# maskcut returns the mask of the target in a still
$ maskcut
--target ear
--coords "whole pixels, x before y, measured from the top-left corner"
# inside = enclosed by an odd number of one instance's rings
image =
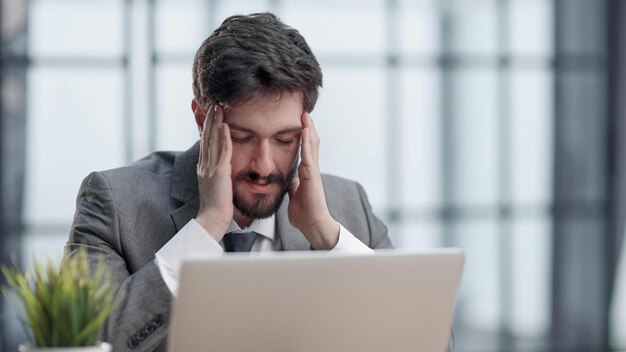
[[[194,97],[191,102],[191,107],[197,126],[199,132],[202,133],[202,131],[206,117],[206,114],[200,105],[196,100]]]

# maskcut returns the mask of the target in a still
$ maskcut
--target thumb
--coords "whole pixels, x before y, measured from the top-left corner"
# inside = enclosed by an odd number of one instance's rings
[[[298,189],[300,184],[300,180],[298,176],[295,176],[290,183],[288,189],[288,191],[290,199],[293,199],[295,194]]]

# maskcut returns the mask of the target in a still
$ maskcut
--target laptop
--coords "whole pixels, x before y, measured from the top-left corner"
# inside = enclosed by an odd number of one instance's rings
[[[194,258],[185,261],[182,267],[178,296],[173,302],[168,343],[170,352],[216,351],[221,352],[316,352],[445,351],[449,340],[456,293],[462,273],[463,255],[459,249],[438,249],[421,252],[380,251],[375,255],[341,255],[311,252],[280,252],[270,256],[228,255],[218,258]]]

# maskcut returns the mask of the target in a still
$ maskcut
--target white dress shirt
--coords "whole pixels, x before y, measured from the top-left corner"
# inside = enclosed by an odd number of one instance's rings
[[[184,257],[192,255],[205,254],[217,256],[223,255],[224,251],[223,244],[216,241],[199,223],[192,219],[171,239],[155,254],[158,267],[165,283],[175,297],[177,294],[179,273]],[[275,215],[269,218],[253,220],[249,227],[241,229],[236,222],[232,219],[227,232],[255,232],[259,234],[252,247],[251,252],[266,252],[278,251],[278,241],[275,241]],[[341,225],[337,245],[329,252],[364,253],[375,253],[371,249]]]

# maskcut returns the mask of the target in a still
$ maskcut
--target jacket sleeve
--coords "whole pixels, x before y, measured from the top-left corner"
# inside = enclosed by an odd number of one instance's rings
[[[119,288],[116,294],[115,306],[102,331],[102,340],[111,343],[115,352],[165,350],[171,295],[162,278],[154,259],[131,275],[128,269],[120,239],[120,223],[116,206],[109,183],[101,173],[92,173],[82,183],[77,198],[76,211],[65,251],[66,256],[72,255],[81,248],[87,250],[89,260],[92,268],[102,263],[107,267],[111,283]]]

